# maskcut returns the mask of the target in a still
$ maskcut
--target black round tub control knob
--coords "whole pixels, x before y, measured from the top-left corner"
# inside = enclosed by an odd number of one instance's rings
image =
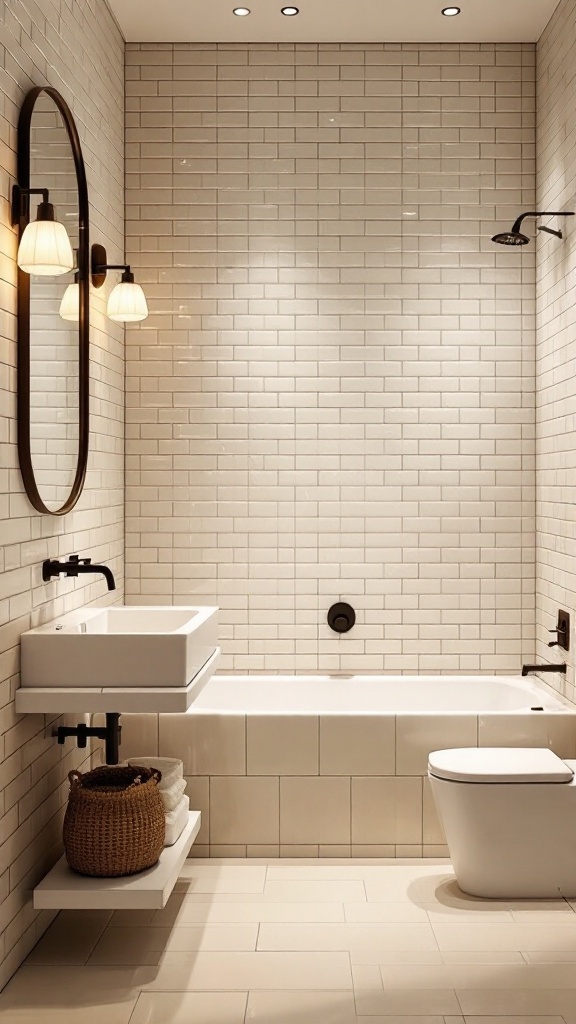
[[[331,629],[338,633],[345,633],[352,629],[356,620],[355,612],[350,604],[343,602],[338,602],[331,606],[328,612],[327,619],[329,625]]]

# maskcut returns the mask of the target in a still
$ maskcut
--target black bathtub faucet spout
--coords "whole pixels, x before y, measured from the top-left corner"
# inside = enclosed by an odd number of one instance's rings
[[[566,674],[567,668],[566,662],[559,664],[524,665],[522,666],[522,676],[526,676],[531,673],[541,672],[544,673],[551,673],[556,672]]]
[[[43,582],[48,582],[54,577],[59,577],[61,573],[68,577],[76,577],[80,574],[87,574],[100,573],[105,577],[109,591],[115,590],[116,586],[113,574],[109,567],[99,564],[92,564],[91,558],[80,559],[78,555],[72,555],[66,562],[62,562],[52,559],[48,559],[43,562],[42,573]]]

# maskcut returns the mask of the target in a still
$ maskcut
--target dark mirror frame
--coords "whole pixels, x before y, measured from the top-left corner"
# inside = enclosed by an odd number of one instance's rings
[[[69,139],[75,166],[78,192],[79,226],[78,251],[79,315],[78,333],[79,351],[79,427],[78,456],[75,477],[69,496],[58,510],[48,508],[42,498],[35,480],[31,451],[30,392],[31,353],[30,346],[30,276],[18,267],[18,329],[17,444],[20,468],[27,496],[35,509],[42,513],[61,516],[71,511],[78,501],[85,482],[89,448],[89,208],[86,173],[80,141],[73,116],[66,102],[57,90],[48,86],[38,86],[29,91],[24,100],[18,120],[18,150],[17,165],[18,185],[23,189],[30,188],[30,141],[32,116],[37,99],[43,92],[52,98],[62,117]],[[18,230],[18,241],[29,221],[29,197],[23,196]]]

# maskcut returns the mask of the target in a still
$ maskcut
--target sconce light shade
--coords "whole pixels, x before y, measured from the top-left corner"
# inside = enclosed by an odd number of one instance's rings
[[[148,315],[148,309],[146,299],[141,286],[129,280],[123,280],[114,287],[109,297],[107,305],[107,314],[110,319],[119,323],[130,323],[144,320]]]
[[[53,219],[37,219],[26,226],[19,245],[17,261],[20,268],[27,273],[42,276],[57,276],[69,272],[74,266],[74,258],[72,248],[68,234],[64,225]]]
[[[65,291],[60,305],[59,312],[61,318],[68,321],[79,322],[80,316],[79,307],[80,291],[78,282],[75,282],[68,285]]]

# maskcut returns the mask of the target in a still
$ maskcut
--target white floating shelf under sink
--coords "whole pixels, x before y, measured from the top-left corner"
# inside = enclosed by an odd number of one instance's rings
[[[23,633],[21,639],[21,676],[23,688],[76,689],[129,689],[133,690],[186,688],[217,648],[217,606],[110,606],[103,608],[78,609]]]
[[[22,686],[15,692],[15,709],[18,714],[29,713],[41,713],[57,715],[68,713],[82,714],[97,713],[185,713],[205,684],[217,669],[221,655],[221,647],[217,647],[186,687],[147,687],[139,688],[81,687],[42,687]]]
[[[33,905],[35,910],[93,910],[131,910],[162,909],[166,904],[175,886],[189,851],[200,829],[201,821],[201,812],[191,811],[185,829],[176,843],[170,847],[165,847],[156,866],[135,875],[117,878],[97,878],[82,876],[70,870],[64,856],[60,859],[52,870],[34,890]]]

